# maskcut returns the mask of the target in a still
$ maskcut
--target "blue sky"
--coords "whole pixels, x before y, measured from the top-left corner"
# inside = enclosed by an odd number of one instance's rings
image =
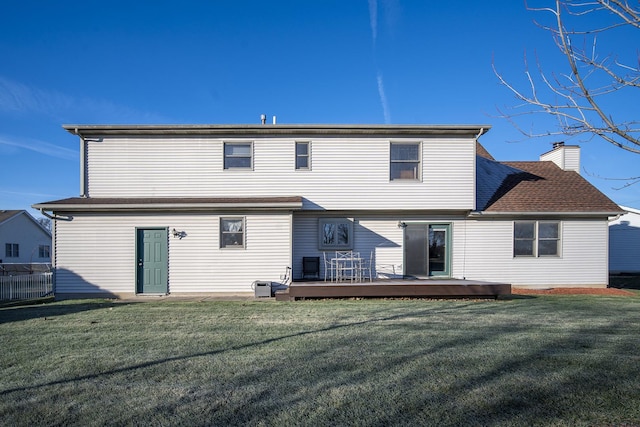
[[[519,101],[495,78],[492,62],[507,79],[518,85],[524,84],[524,57],[538,55],[546,69],[560,73],[567,70],[549,35],[531,22],[536,16],[517,0],[467,1],[447,2],[425,0],[213,1],[66,1],[46,2],[25,0],[3,4],[0,25],[0,209],[26,209],[37,216],[30,204],[79,195],[79,139],[63,130],[61,124],[214,124],[259,123],[261,114],[276,115],[280,123],[490,124],[493,129],[480,140],[497,160],[535,160],[559,138],[526,140],[510,123],[499,117],[498,110],[516,106]],[[640,184],[616,191],[624,183],[605,179],[640,175],[636,166],[639,158],[599,140],[566,140],[582,146],[583,175],[619,204],[640,208]],[[619,118],[638,113],[638,98],[611,102],[610,113]],[[539,131],[556,129],[553,119],[541,116],[519,118],[521,126]],[[638,36],[634,34],[610,42],[620,51],[637,52]]]

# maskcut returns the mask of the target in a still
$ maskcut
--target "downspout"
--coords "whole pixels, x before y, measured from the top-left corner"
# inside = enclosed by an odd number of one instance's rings
[[[86,166],[86,142],[83,136],[79,134],[79,130],[76,128],[74,131],[76,135],[78,135],[80,139],[80,197],[84,198],[88,197],[87,193]]]
[[[473,211],[474,211],[478,208],[477,203],[477,184],[478,186],[477,179],[477,152],[478,140],[480,136],[484,133],[484,129],[485,128],[481,127],[479,132],[474,139],[474,153],[473,160],[474,158],[473,167],[473,178],[474,196],[473,204],[474,202]]]

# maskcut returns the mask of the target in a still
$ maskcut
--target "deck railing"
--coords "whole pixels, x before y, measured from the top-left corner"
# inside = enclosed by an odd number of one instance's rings
[[[7,301],[29,299],[35,299],[53,295],[53,273],[49,272],[47,273],[41,273],[24,275],[6,276],[0,276],[0,300]]]

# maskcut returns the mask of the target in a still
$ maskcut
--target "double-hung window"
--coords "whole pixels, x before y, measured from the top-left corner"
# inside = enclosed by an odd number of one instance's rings
[[[250,169],[254,166],[252,160],[253,148],[251,142],[224,142],[224,169]]]
[[[220,219],[220,248],[245,248],[245,221],[243,217],[224,217]]]
[[[296,150],[296,154],[295,169],[298,170],[308,170],[311,168],[310,157],[310,142],[296,142],[295,145]]]
[[[6,243],[5,246],[5,256],[8,258],[15,258],[19,257],[19,244],[15,243]]]
[[[557,221],[516,221],[514,224],[514,257],[535,257],[556,256],[560,256],[560,223]]]
[[[39,258],[50,258],[50,246],[48,245],[39,245],[39,249],[38,254],[39,252]]]
[[[421,148],[419,143],[398,143],[392,142],[390,145],[390,180],[420,180],[420,168]]]
[[[345,218],[340,219],[319,219],[319,245],[321,250],[338,250],[353,249],[353,222]]]

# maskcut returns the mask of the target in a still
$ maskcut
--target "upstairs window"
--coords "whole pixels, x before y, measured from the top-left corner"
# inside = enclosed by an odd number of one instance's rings
[[[296,170],[310,170],[310,146],[309,142],[295,142],[296,152],[296,161],[295,166]]]
[[[352,249],[353,245],[353,222],[345,218],[343,219],[321,219],[319,222],[319,234],[320,250],[339,250]]]
[[[390,180],[420,180],[420,143],[391,143],[390,152]]]
[[[224,143],[224,169],[252,169],[252,143],[247,142],[245,143]]]
[[[220,248],[245,248],[245,233],[244,218],[240,217],[229,217],[220,219]]]
[[[19,244],[15,243],[6,243],[5,246],[5,256],[8,258],[15,258],[19,257]]]
[[[514,224],[514,257],[528,256],[532,257],[559,256],[560,252],[560,224],[556,221],[516,221]]]

